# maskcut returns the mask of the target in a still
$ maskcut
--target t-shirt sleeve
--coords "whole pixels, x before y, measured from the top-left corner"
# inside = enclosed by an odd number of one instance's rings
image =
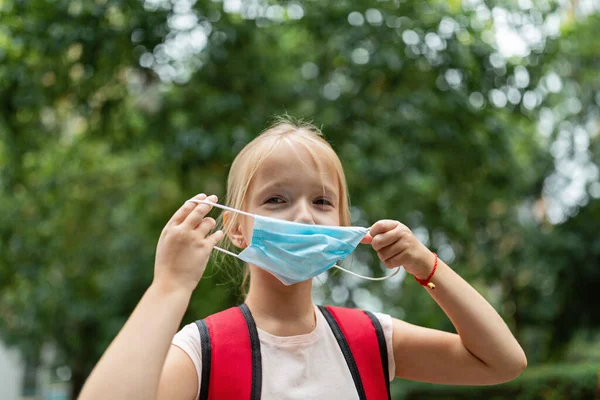
[[[389,376],[390,383],[395,377],[395,359],[393,349],[392,335],[393,333],[392,318],[390,315],[376,312],[372,313],[377,317],[382,327],[385,337],[388,356]]]
[[[201,380],[202,356],[199,330],[195,323],[192,323],[185,326],[173,337],[172,344],[182,349],[191,359],[195,367],[198,379],[198,387],[196,399],[199,397]]]

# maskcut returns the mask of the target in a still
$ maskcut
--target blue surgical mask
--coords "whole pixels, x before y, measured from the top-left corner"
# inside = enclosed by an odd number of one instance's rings
[[[390,275],[380,278],[373,278],[360,275],[335,265],[352,253],[368,232],[368,228],[358,227],[325,226],[292,222],[249,213],[207,201],[192,199],[188,201],[208,204],[220,208],[252,217],[254,221],[251,242],[241,253],[236,254],[216,246],[216,250],[233,256],[267,271],[276,277],[285,285],[289,285],[310,279],[334,267],[361,278],[371,280],[384,280],[393,276],[399,271],[399,267]]]

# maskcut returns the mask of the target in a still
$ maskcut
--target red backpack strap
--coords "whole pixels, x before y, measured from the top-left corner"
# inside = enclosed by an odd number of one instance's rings
[[[359,395],[360,400],[370,400],[391,399],[390,393],[388,356],[386,340],[380,322],[372,313],[356,309],[329,306],[325,307],[318,306],[331,328],[347,363]]]
[[[261,395],[262,371],[260,345],[255,322],[247,306],[243,304],[238,307],[233,307],[196,322],[200,334],[202,353],[202,368],[199,400],[215,400],[242,399],[259,400]]]

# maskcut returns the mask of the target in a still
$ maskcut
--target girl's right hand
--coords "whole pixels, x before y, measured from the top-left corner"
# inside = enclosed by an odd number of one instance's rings
[[[187,201],[173,216],[165,226],[158,241],[155,264],[154,279],[153,283],[169,290],[176,290],[183,289],[191,292],[195,289],[205,270],[213,247],[223,238],[223,234],[220,230],[208,236],[210,230],[214,228],[216,224],[214,219],[206,216],[213,207],[209,205]],[[215,203],[219,201],[216,195],[207,196],[204,194],[199,194],[193,198],[199,200],[207,200]]]

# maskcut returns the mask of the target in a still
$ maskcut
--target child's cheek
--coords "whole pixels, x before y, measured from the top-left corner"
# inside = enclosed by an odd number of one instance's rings
[[[254,218],[245,215],[241,215],[241,226],[243,235],[247,246],[251,243],[253,227],[254,225]]]

